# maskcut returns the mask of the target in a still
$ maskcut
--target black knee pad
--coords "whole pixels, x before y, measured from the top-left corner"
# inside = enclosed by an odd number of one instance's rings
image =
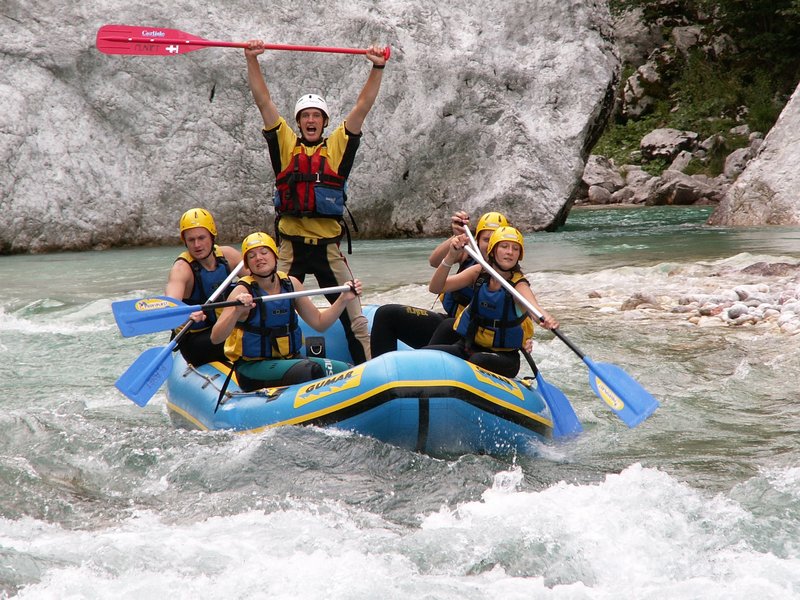
[[[325,371],[321,365],[308,359],[305,359],[300,361],[287,370],[283,378],[283,385],[291,385],[325,377]]]

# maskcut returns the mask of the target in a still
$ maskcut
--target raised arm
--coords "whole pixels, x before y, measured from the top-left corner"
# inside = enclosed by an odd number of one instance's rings
[[[448,253],[434,272],[429,285],[429,292],[437,294],[444,292],[449,292],[473,285],[477,279],[481,269],[480,265],[475,265],[451,276],[449,275],[450,269],[463,251],[463,248],[467,241],[466,235],[450,237]]]
[[[429,263],[431,267],[436,268],[439,266],[442,260],[447,254],[450,244],[450,238],[442,242],[434,249],[429,257]],[[469,219],[467,213],[463,211],[457,211],[451,218],[451,226],[453,234],[457,236],[464,233],[464,225]],[[466,253],[462,253],[457,259],[459,263],[464,261]]]
[[[360,134],[365,119],[374,104],[378,94],[382,80],[383,68],[387,62],[384,56],[384,49],[373,45],[366,52],[366,57],[374,64],[372,68],[366,82],[359,95],[355,106],[348,115],[345,120],[345,124],[347,131],[356,135]]]
[[[248,40],[249,47],[244,50],[247,64],[247,73],[249,85],[256,104],[261,114],[266,129],[271,129],[278,123],[280,116],[278,109],[272,100],[271,96],[259,64],[258,56],[264,52],[264,44],[263,40]]]

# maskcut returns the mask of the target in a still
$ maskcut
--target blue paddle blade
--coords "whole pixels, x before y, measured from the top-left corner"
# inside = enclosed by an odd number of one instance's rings
[[[536,376],[537,386],[539,391],[545,399],[553,419],[554,427],[553,438],[561,438],[576,435],[583,431],[583,429],[575,412],[569,400],[563,392],[555,386],[545,381],[537,371]]]
[[[174,340],[168,346],[151,348],[143,352],[137,359],[118,379],[114,384],[117,389],[139,406],[145,406],[169,376],[173,364],[172,351],[176,344]]]
[[[631,428],[637,426],[655,411],[660,403],[636,381],[622,369],[612,364],[604,363],[595,363],[587,357],[582,357],[590,370],[590,384],[596,394],[611,408],[613,412]]]
[[[173,329],[181,325],[192,312],[196,311],[200,307],[187,305],[173,298],[162,296],[155,296],[149,298],[112,302],[112,310],[117,324],[123,337],[129,337]]]

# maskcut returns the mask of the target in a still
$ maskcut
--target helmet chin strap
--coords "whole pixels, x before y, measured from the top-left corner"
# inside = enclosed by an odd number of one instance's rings
[[[500,266],[496,261],[493,256],[491,257],[490,258],[490,263],[495,269],[504,273],[509,273],[513,272],[513,267],[510,269],[505,269]]]
[[[254,273],[259,277],[265,279],[269,279],[270,283],[274,283],[277,271],[277,263],[268,273],[264,274]]]

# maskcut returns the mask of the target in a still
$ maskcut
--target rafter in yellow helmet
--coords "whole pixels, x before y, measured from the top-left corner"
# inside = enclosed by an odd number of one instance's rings
[[[247,236],[242,243],[241,252],[245,266],[245,267],[249,268],[247,261],[247,253],[255,248],[264,247],[270,249],[278,258],[278,249],[272,237],[263,232],[256,232]]]
[[[217,237],[217,229],[212,215],[206,210],[202,208],[193,208],[186,211],[181,217],[179,225],[181,239],[183,239],[183,235],[186,230],[197,227],[206,228],[213,237]]]
[[[503,241],[507,241],[514,242],[520,245],[520,253],[519,260],[522,261],[524,254],[524,244],[522,234],[515,228],[508,226],[503,226],[495,230],[490,237],[487,249],[487,254],[491,254],[495,245]]]
[[[497,228],[510,225],[507,219],[502,213],[496,212],[487,212],[481,216],[477,224],[474,235],[477,238],[482,231],[487,230],[496,230]]]

